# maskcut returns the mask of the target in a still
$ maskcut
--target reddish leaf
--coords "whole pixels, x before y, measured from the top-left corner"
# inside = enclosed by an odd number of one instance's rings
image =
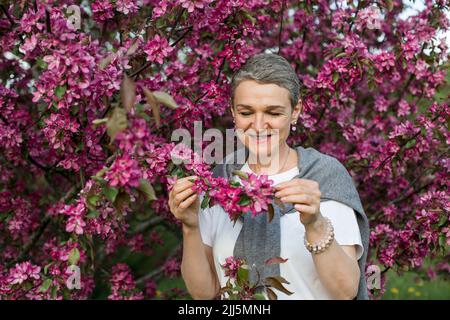
[[[129,48],[126,53],[127,56],[130,56],[134,54],[138,48],[139,46],[139,40],[140,39],[136,38],[133,43]]]
[[[280,207],[282,211],[285,211],[285,206],[283,202],[279,199],[278,198],[274,198],[274,202]]]
[[[284,259],[280,257],[274,257],[272,258],[271,258],[267,260],[266,260],[265,264],[269,265],[273,264],[284,263],[287,261],[288,261],[288,259]]]
[[[145,88],[143,88],[143,90],[147,100],[147,102],[150,106],[152,110],[152,113],[154,117],[157,128],[160,128],[161,122],[160,109],[158,101],[156,99],[151,91]]]
[[[105,69],[111,62],[116,56],[116,53],[112,53],[110,54],[100,61],[98,65],[101,70]]]
[[[121,84],[121,91],[120,89],[121,101],[123,106],[128,113],[133,107],[135,102],[136,92],[136,86],[133,80],[125,75],[124,76],[124,77]]]
[[[268,285],[288,295],[292,295],[293,293],[286,289],[281,282],[277,277],[267,277],[265,280],[266,285]]]
[[[269,288],[266,288],[267,293],[270,300],[277,300],[277,296],[274,291]]]
[[[272,204],[269,204],[268,207],[268,217],[269,223],[273,220],[274,216],[274,209]]]

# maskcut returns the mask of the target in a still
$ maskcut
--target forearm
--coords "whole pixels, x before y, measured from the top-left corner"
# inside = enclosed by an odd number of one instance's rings
[[[215,274],[212,270],[206,254],[199,230],[198,228],[193,230],[183,228],[183,254],[181,268],[181,272],[187,288],[189,292],[194,299],[213,299],[217,294],[219,290]]]
[[[325,251],[318,254],[312,254],[313,260],[317,271],[321,281],[333,298],[338,299],[352,299],[357,295],[360,273],[359,267],[357,261],[351,258],[334,239],[332,243]],[[323,238],[326,231],[325,222],[320,218],[317,222],[305,227],[307,240],[311,243],[317,243]]]

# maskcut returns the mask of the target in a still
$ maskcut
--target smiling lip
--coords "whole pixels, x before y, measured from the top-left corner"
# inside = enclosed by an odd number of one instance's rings
[[[257,140],[257,144],[265,143],[269,141],[273,135],[272,134],[264,135],[257,135],[249,134],[250,137]]]

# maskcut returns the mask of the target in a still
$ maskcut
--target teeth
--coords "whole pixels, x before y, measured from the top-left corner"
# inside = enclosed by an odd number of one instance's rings
[[[257,135],[249,134],[249,136],[254,137],[260,138],[264,138],[272,136],[271,134],[269,135]]]

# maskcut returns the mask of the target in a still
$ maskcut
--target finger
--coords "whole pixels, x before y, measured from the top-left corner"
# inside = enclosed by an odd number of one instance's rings
[[[179,208],[184,210],[185,209],[192,205],[196,200],[197,198],[197,194],[195,193],[189,197],[181,203],[180,202]]]
[[[187,188],[187,189],[179,193],[174,197],[174,202],[176,206],[180,205],[180,203],[184,201],[195,192],[192,188]]]
[[[307,193],[310,191],[303,186],[295,185],[294,186],[290,186],[280,190],[275,193],[275,196],[279,198],[290,195],[297,194],[302,194]]]
[[[177,194],[192,186],[193,184],[194,183],[190,181],[185,179],[186,180],[181,180],[178,182],[176,184],[172,190]]]
[[[315,214],[315,210],[314,207],[306,205],[301,204],[297,204],[294,206],[297,211],[301,213],[314,214]]]
[[[290,186],[295,185],[295,180],[297,179],[292,179],[292,180],[280,183],[274,186],[274,187],[276,190],[280,190]]]
[[[311,205],[314,203],[313,199],[310,195],[304,194],[301,194],[297,195],[292,195],[280,198],[281,201],[287,203],[295,203],[302,204]]]
[[[319,184],[316,181],[308,179],[295,178],[295,179],[278,184],[275,186],[273,187],[278,190],[283,189],[290,186],[297,185],[301,185],[307,187],[314,187]]]

